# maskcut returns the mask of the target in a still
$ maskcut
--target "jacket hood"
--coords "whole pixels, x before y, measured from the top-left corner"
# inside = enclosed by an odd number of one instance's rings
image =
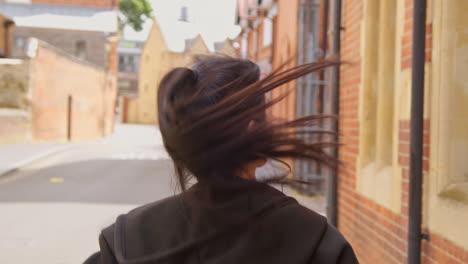
[[[265,184],[246,181],[243,188],[228,190],[207,185],[196,184],[184,193],[136,209],[125,215],[119,216],[115,224],[103,231],[102,237],[109,246],[117,263],[128,264],[140,264],[161,263],[166,264],[181,263],[307,263],[313,257],[329,228],[325,218],[301,206],[292,198]],[[340,236],[338,244],[345,242]]]

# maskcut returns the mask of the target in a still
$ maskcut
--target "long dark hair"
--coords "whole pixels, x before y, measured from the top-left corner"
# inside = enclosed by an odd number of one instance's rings
[[[306,129],[312,124],[330,116],[319,115],[307,116],[292,120],[281,120],[266,116],[266,110],[286,97],[287,93],[265,102],[265,94],[286,83],[312,72],[321,70],[329,66],[337,65],[336,61],[322,61],[298,66],[281,72],[277,71],[259,81],[260,71],[256,64],[248,60],[216,56],[199,58],[191,68],[175,68],[165,75],[160,84],[158,92],[158,105],[159,125],[166,150],[172,159],[181,189],[185,190],[187,183],[193,175],[198,181],[228,186],[231,180],[237,177],[236,172],[250,162],[261,159],[283,160],[288,158],[313,160],[322,164],[334,166],[337,162],[324,150],[328,147],[336,146],[336,142],[307,142],[303,134],[323,134],[331,132]],[[252,129],[247,129],[251,120],[256,121]]]

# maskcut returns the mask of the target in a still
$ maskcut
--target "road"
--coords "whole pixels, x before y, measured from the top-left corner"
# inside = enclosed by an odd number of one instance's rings
[[[177,193],[172,166],[162,145],[162,140],[155,126],[118,125],[113,136],[100,141],[73,144],[70,148],[31,163],[5,176],[0,176],[0,264],[73,264],[82,263],[87,257],[98,249],[98,236],[101,229],[113,223],[116,217],[140,205],[160,199]],[[304,197],[285,187],[284,192],[295,197],[302,204],[320,213],[325,211],[324,197]],[[269,169],[265,167],[264,175],[268,175]]]
[[[27,165],[14,172],[0,178],[0,264],[29,264],[34,263],[61,264],[82,263],[87,256],[98,249],[98,235],[101,229],[112,223],[119,214],[127,212],[135,207],[176,193],[177,189],[172,178],[173,171],[161,144],[160,138],[155,127],[147,126],[126,126],[120,125],[114,136],[100,141],[77,144],[73,147]]]

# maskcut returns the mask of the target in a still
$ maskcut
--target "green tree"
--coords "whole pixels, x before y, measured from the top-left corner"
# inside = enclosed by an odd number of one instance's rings
[[[141,31],[145,20],[151,18],[153,10],[150,3],[146,0],[120,0],[120,10],[124,17],[121,21],[120,26],[122,30],[125,25],[131,26],[135,31]]]

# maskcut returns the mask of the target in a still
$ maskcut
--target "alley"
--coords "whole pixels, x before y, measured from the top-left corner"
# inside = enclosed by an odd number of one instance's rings
[[[139,205],[174,194],[177,189],[171,177],[172,169],[161,144],[157,129],[153,126],[119,125],[115,134],[111,137],[91,143],[79,143],[59,152],[29,164],[16,171],[0,177],[0,209],[2,213],[0,220],[0,263],[81,263],[89,254],[98,249],[98,234],[102,228],[112,223],[119,214],[124,213]]]

